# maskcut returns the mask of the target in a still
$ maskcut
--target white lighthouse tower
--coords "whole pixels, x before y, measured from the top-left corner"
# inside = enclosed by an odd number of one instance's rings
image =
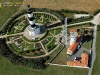
[[[70,46],[76,42],[78,36],[77,29],[74,28],[70,30]]]
[[[35,24],[33,15],[32,10],[30,7],[30,5],[27,5],[27,11],[29,24],[28,28],[29,34],[32,38],[32,39],[36,39],[34,37],[40,34],[40,26]]]

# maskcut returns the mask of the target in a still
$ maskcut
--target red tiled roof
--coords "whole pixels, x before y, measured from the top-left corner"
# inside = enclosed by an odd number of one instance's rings
[[[78,35],[78,37],[75,43],[70,46],[69,49],[69,50],[74,51],[78,45],[81,40],[82,36]]]
[[[69,31],[71,32],[77,32],[77,30],[78,29],[74,28]]]
[[[79,61],[67,61],[67,65],[72,66],[80,66],[87,67],[88,65],[88,54],[84,53],[83,53],[81,57],[83,58]]]
[[[88,65],[88,54],[84,53],[83,55],[82,53],[82,59],[81,60],[82,64],[87,65]]]

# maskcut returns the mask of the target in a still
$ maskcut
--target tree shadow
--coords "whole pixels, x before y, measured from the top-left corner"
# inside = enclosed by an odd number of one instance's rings
[[[92,58],[93,52],[91,50],[91,54],[89,54],[88,66],[90,69],[92,65]]]
[[[46,27],[42,25],[41,27],[40,25],[40,31],[41,33],[39,34],[42,34],[46,32],[47,28]]]
[[[61,22],[58,22],[54,24],[50,24],[46,23],[46,27],[49,28],[47,29],[59,26],[63,25],[62,24]]]

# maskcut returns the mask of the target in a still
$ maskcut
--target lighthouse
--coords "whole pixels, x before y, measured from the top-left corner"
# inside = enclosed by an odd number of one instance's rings
[[[29,34],[32,38],[34,41],[35,38],[34,37],[40,34],[40,26],[35,24],[34,17],[33,18],[32,8],[31,10],[30,5],[27,5],[27,15],[28,17],[27,18],[29,23],[28,30]]]
[[[74,28],[70,30],[70,46],[76,42],[78,35],[77,30],[78,29]]]

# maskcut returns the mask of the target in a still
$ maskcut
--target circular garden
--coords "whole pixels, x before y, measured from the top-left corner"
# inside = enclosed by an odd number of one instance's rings
[[[60,28],[55,27],[57,28],[52,27],[52,28],[47,27],[54,24],[55,24],[59,22],[61,22],[59,18],[53,14],[47,12],[38,11],[34,12],[33,13],[35,20],[36,23],[42,25],[39,27],[41,27],[46,29],[46,31],[40,34],[44,34],[40,37],[35,39],[36,40],[31,40],[24,36],[25,32],[24,34],[25,30],[29,24],[27,20],[26,21],[26,17],[27,13],[22,14],[10,22],[9,27],[8,27],[6,35],[7,43],[10,49],[17,54],[22,56],[31,57],[41,56],[41,57],[45,55],[48,55],[58,48],[60,46],[59,41],[59,37],[56,37],[61,33],[62,29],[63,28],[58,27]]]

